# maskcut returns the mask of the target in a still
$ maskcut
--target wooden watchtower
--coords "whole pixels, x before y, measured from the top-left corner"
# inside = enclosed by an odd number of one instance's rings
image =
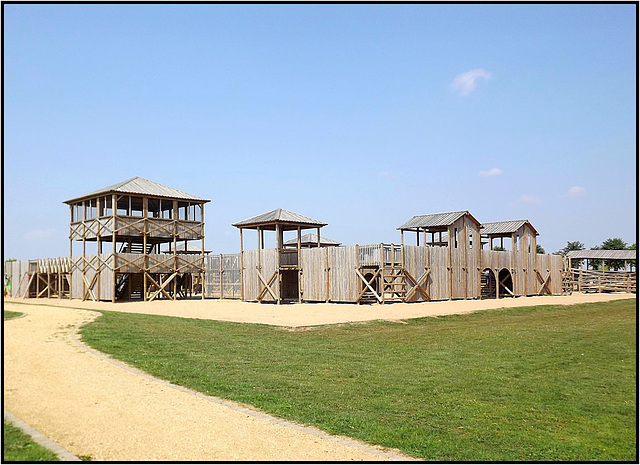
[[[318,247],[322,246],[320,230],[327,224],[281,208],[232,224],[240,230],[240,261],[241,299],[259,301],[268,300],[275,301],[279,304],[284,300],[296,300],[301,303],[303,297],[300,283],[302,269],[299,259],[302,246],[302,230],[315,229],[317,233],[316,238]],[[257,231],[257,250],[244,250],[243,231],[248,229]],[[276,239],[276,249],[265,249],[264,231],[275,231]],[[296,231],[296,248],[284,246],[284,235],[285,231]]]
[[[539,233],[527,219],[495,222],[487,222],[482,224],[481,232],[482,244],[488,244],[488,250],[494,250],[494,242],[499,239],[500,244],[497,250],[510,253],[510,270],[496,266],[495,261],[483,270],[482,294],[484,298],[493,291],[497,295],[530,295],[540,293],[537,284],[543,283],[543,287],[550,293],[548,286],[550,274],[543,278],[538,270],[537,237]],[[492,278],[496,284],[492,286]],[[504,239],[508,239],[506,244]]]
[[[416,232],[416,246],[420,246],[421,238],[424,247],[432,249],[425,256],[424,272],[414,285],[421,286],[434,278],[429,276],[436,257],[444,265],[446,260],[446,282],[448,299],[477,298],[480,294],[480,247],[480,233],[481,223],[468,211],[451,212],[415,216],[396,229],[401,231],[401,242],[403,246],[403,253],[406,253],[404,245],[404,232]],[[405,256],[401,261],[405,262]]]
[[[86,300],[105,300],[110,301],[136,299],[148,301],[163,297],[172,300],[186,296],[185,289],[190,286],[193,275],[198,275],[201,283],[204,270],[204,206],[209,200],[141,178],[136,177],[66,201],[70,209],[71,297]],[[181,253],[188,250],[190,241],[200,241],[200,254]],[[82,242],[81,255],[74,255],[74,242]]]

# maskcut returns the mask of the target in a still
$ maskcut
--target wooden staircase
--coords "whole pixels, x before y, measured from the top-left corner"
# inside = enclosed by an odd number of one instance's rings
[[[487,275],[483,272],[481,275],[481,299],[489,299],[496,298],[496,283],[495,279],[487,279]]]
[[[126,253],[141,254],[145,253],[144,251],[144,247],[143,243],[137,242],[132,242],[129,247],[128,243],[124,243],[119,253]],[[150,243],[147,246],[146,254],[151,254],[151,253],[155,245],[156,244]]]

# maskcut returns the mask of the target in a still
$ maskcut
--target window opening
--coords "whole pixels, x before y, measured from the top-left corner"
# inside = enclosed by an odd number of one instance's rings
[[[138,217],[142,217],[143,215],[143,199],[140,197],[130,197],[131,207],[131,216]]]
[[[148,212],[147,214],[149,218],[159,218],[160,216],[160,203],[159,199],[148,199]]]
[[[117,215],[120,216],[129,216],[129,196],[122,196],[117,199]]]

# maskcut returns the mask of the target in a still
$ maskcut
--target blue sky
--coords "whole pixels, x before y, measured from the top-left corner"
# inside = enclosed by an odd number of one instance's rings
[[[468,209],[480,222],[528,218],[540,233],[538,242],[550,253],[577,239],[590,248],[613,236],[635,243],[637,182],[636,5],[45,5],[4,5],[4,102],[3,241],[5,257],[25,259],[68,255],[68,207],[61,202],[137,175],[212,200],[206,207],[206,248],[228,254],[239,250],[239,235],[232,223],[279,207],[329,223],[322,235],[349,245],[401,241],[396,227],[415,215]]]

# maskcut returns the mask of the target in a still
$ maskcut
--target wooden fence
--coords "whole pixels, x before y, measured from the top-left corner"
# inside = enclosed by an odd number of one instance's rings
[[[569,271],[573,290],[580,292],[637,292],[636,277],[636,272],[601,271],[591,270],[573,269]]]
[[[491,273],[495,280],[504,279],[504,286],[507,290],[498,294],[515,296],[549,294],[561,294],[563,290],[563,261],[562,256],[493,251],[489,250],[451,249],[442,246],[426,247],[406,245],[402,247],[388,244],[301,249],[297,269],[287,273],[296,273],[302,300],[322,302],[358,302],[365,285],[361,276],[374,276],[377,267],[402,267],[405,281],[405,301],[415,301],[481,298],[483,274]],[[243,296],[246,301],[277,301],[280,297],[283,276],[278,272],[277,249],[245,250],[243,254],[215,255],[206,258],[205,285],[205,297],[239,299]],[[288,254],[286,261],[280,260],[280,266],[293,264]],[[241,267],[243,279],[240,283]]]

